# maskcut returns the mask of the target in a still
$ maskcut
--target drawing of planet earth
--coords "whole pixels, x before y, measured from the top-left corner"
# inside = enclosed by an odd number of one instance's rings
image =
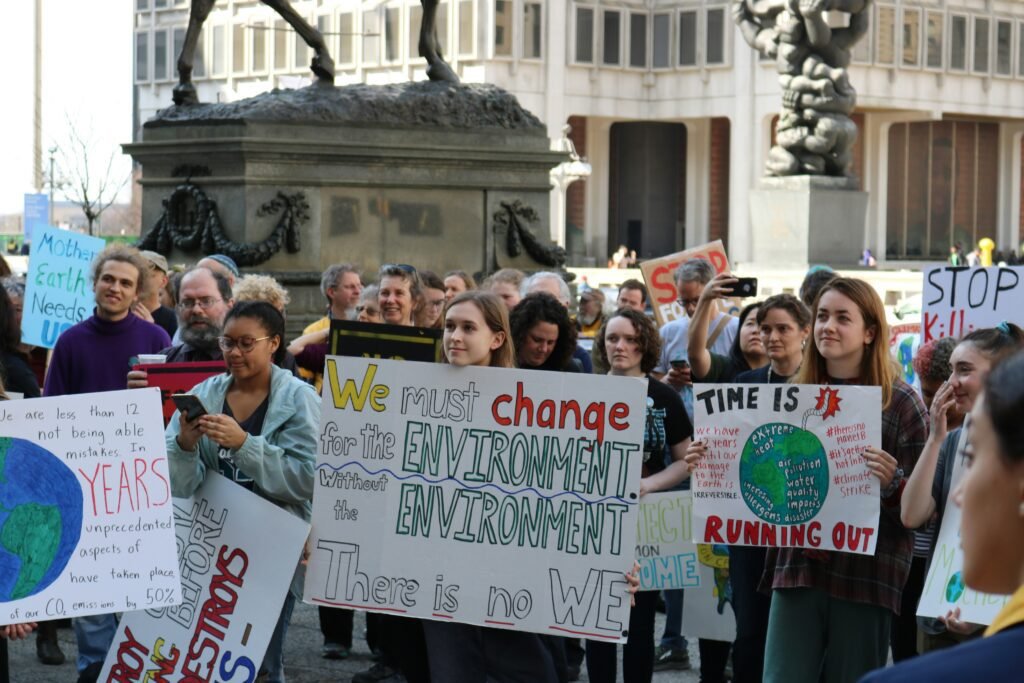
[[[39,593],[59,577],[67,565],[78,543],[82,528],[82,489],[74,474],[60,459],[39,445],[23,439],[0,437],[0,603],[21,599]]]
[[[759,518],[773,524],[789,525],[803,523],[813,518],[823,506],[828,489],[829,478],[827,456],[821,443],[813,433],[787,423],[770,423],[757,427],[747,439],[740,457],[740,487],[742,498],[750,510]]]

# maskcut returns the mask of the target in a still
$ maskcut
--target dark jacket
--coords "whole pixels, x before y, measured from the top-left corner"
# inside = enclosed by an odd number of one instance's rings
[[[905,661],[896,666],[875,671],[861,679],[861,683],[964,683],[974,681],[988,683],[1001,683],[1022,680],[1022,653],[1024,649],[1024,624],[1019,624],[994,635]]]

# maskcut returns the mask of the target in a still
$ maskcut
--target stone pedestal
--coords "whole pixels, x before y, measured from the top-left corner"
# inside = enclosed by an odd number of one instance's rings
[[[776,178],[764,178],[750,194],[750,207],[753,232],[753,261],[755,265],[769,267],[806,267],[810,264],[827,264],[834,267],[856,265],[863,250],[868,194],[857,189],[854,179],[817,176],[793,176]]]

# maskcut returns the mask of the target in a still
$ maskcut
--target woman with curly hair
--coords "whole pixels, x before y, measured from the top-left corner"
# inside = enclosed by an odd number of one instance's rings
[[[519,368],[565,371],[570,372],[582,372],[582,366],[572,357],[576,348],[577,332],[565,307],[549,294],[538,292],[527,296],[513,309],[510,318],[512,339],[516,353],[516,363]]]
[[[684,459],[694,431],[679,395],[671,386],[650,378],[650,373],[660,360],[661,340],[657,330],[647,316],[633,309],[623,308],[614,313],[603,325],[595,339],[598,360],[610,370],[608,375],[638,378],[647,382],[647,399],[640,495],[672,488],[689,475]],[[655,608],[658,593],[654,591],[636,593],[634,606],[630,613],[629,636],[623,655],[623,676],[626,683],[649,683],[653,677]],[[595,683],[613,683],[616,679],[616,649],[614,644],[587,640],[586,658],[589,680]],[[671,465],[666,465],[666,449],[671,453]]]

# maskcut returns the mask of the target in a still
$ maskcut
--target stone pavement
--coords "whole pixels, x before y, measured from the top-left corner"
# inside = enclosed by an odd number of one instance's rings
[[[297,604],[286,640],[285,663],[288,683],[348,683],[354,674],[367,669],[372,663],[363,635],[366,622],[362,613],[356,614],[353,655],[348,659],[341,661],[328,661],[320,657],[321,636],[319,626],[317,610],[309,605]],[[14,683],[75,683],[77,676],[73,663],[75,645],[73,632],[69,629],[60,629],[59,634],[60,646],[69,660],[59,667],[44,666],[35,659],[35,637],[10,644],[10,680]],[[700,679],[695,670],[681,672],[663,672],[654,674],[654,683],[695,683]],[[696,667],[698,660],[696,639],[690,640],[690,658]],[[658,613],[656,633],[660,634],[663,627],[664,615]],[[588,681],[585,669],[581,681]]]

